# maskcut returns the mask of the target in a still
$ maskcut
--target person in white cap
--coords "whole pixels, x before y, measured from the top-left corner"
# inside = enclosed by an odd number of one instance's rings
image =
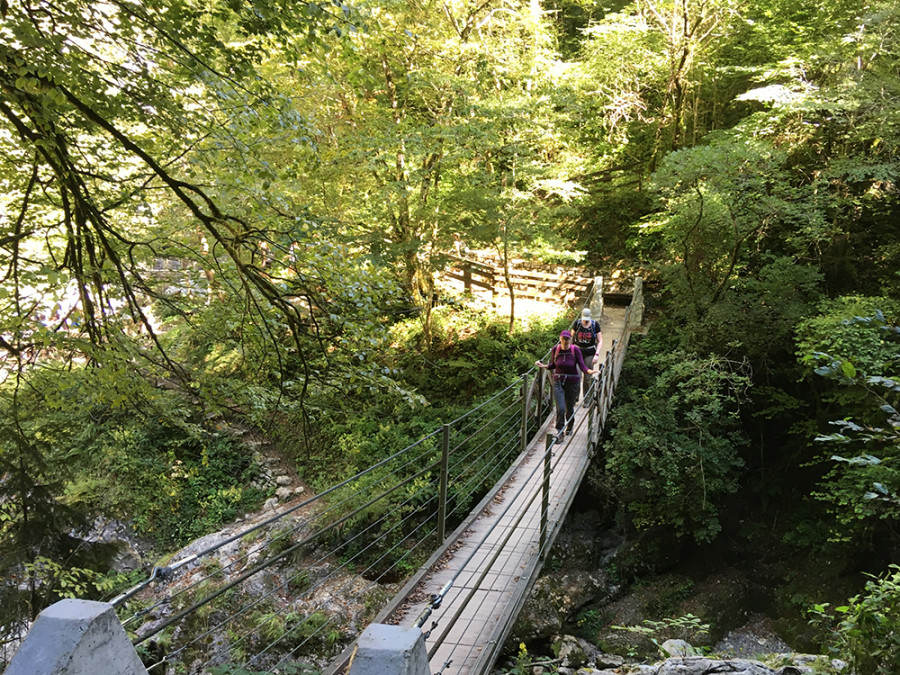
[[[571,329],[574,339],[574,344],[580,348],[585,362],[595,368],[602,345],[602,334],[599,323],[593,319],[589,308],[583,308],[581,318],[574,321]],[[587,395],[591,384],[591,376],[584,371],[582,383],[582,394],[584,398],[584,407],[588,405]]]

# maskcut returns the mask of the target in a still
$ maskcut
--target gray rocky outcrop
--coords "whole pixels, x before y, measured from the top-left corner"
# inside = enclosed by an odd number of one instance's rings
[[[800,671],[796,667],[791,665],[778,668],[770,668],[761,662],[752,660],[722,660],[700,656],[670,658],[659,664],[652,667],[653,675],[799,675]]]
[[[584,639],[569,635],[555,636],[550,646],[556,657],[560,670],[567,669],[580,671],[585,670],[607,669],[621,667],[624,663],[624,659],[617,655],[605,654],[595,645]]]
[[[569,570],[570,571],[552,573],[542,577],[536,581],[527,601],[517,619],[513,629],[513,634],[516,641],[528,641],[551,636],[559,632],[568,618],[574,616],[578,609],[609,594],[610,583],[605,573],[601,571]]]
[[[514,642],[548,639],[561,632],[564,626],[575,619],[580,609],[592,603],[607,602],[617,595],[620,587],[611,581],[604,569],[605,564],[622,540],[619,536],[604,529],[601,517],[598,513],[592,511],[570,515],[554,544],[547,567],[558,570],[546,572],[537,580],[518,617],[512,633]]]

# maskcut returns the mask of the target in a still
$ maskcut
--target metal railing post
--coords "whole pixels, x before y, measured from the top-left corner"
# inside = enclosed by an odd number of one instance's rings
[[[549,509],[550,478],[551,472],[551,450],[555,442],[556,437],[549,434],[546,435],[544,461],[544,470],[542,491],[539,555],[541,559],[545,558],[546,553],[545,549],[548,529]]]
[[[537,384],[537,401],[535,417],[535,423],[538,428],[542,425],[543,421],[542,417],[544,390],[544,379],[542,370],[539,368],[536,372]]]
[[[440,474],[440,483],[439,492],[437,533],[439,545],[444,543],[446,536],[446,518],[449,468],[449,448],[450,424],[444,424],[442,428],[442,450]]]
[[[588,427],[587,432],[588,452],[588,456],[592,457],[594,453],[594,444],[595,410],[597,402],[599,398],[599,392],[601,384],[602,370],[601,368],[601,375],[594,379],[589,389],[589,393],[590,397],[587,401],[587,417]]]
[[[523,454],[527,448],[528,424],[528,376],[527,372],[522,375],[522,412],[521,419],[520,442],[520,450]]]

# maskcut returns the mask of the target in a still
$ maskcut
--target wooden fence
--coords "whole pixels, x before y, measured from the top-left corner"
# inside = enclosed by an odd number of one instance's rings
[[[577,298],[583,298],[591,288],[594,280],[584,269],[559,266],[548,266],[542,269],[529,269],[535,265],[522,266],[510,265],[510,282],[517,298],[521,298],[547,301],[568,302]],[[445,278],[462,281],[466,291],[471,292],[473,288],[491,291],[492,295],[509,293],[502,267],[479,261],[449,256],[453,264],[444,273]]]

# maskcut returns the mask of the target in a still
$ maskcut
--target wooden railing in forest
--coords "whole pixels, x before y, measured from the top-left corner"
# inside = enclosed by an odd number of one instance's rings
[[[533,265],[519,264],[510,265],[509,279],[516,297],[535,300],[568,302],[577,298],[583,298],[592,286],[594,279],[590,274],[581,268],[558,266],[547,266],[542,269],[535,269]],[[472,292],[473,288],[491,291],[492,295],[499,294],[510,294],[502,266],[472,259],[449,256],[452,264],[444,273],[445,278],[463,282],[465,291]]]

